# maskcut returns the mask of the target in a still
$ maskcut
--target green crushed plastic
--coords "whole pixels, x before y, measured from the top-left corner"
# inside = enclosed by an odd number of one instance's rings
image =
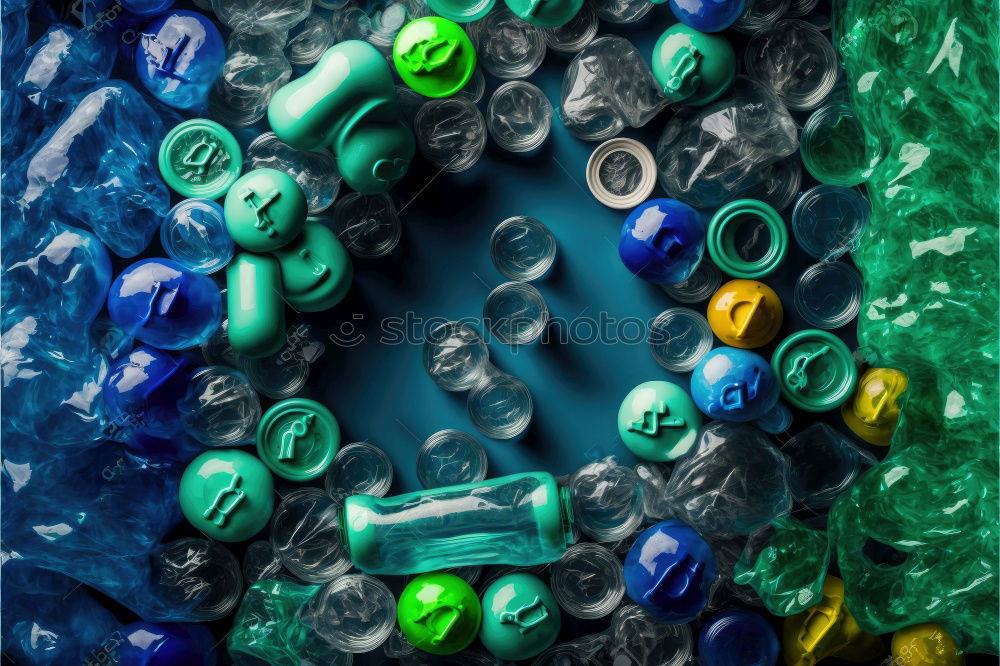
[[[830,560],[830,550],[827,534],[807,527],[799,521],[787,516],[773,521],[770,526],[752,536],[746,548],[734,568],[734,583],[749,585],[757,592],[767,609],[776,616],[789,616],[806,610],[823,600],[822,588]]]
[[[866,183],[874,213],[855,260],[865,279],[866,301],[858,322],[859,341],[873,350],[880,364],[905,371],[910,387],[888,456],[839,498],[831,513],[830,530],[845,583],[847,605],[863,629],[879,634],[917,623],[938,622],[968,651],[998,653],[998,555],[1000,551],[1000,502],[998,498],[998,144],[997,4],[986,0],[845,0],[835,7],[837,42],[845,64],[851,100],[863,128],[878,136],[886,154]]]
[[[320,589],[320,585],[306,585],[271,579],[255,582],[245,594],[236,615],[227,644],[228,651],[234,662],[240,666],[267,664],[271,666],[301,666],[305,664],[320,664],[331,666],[350,663],[350,656],[336,650],[327,643],[310,627],[302,623],[297,616],[298,611]]]

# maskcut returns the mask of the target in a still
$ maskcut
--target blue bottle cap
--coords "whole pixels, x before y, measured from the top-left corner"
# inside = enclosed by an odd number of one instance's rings
[[[140,621],[124,626],[116,634],[113,640],[121,640],[117,648],[117,665],[122,666],[214,666],[217,662],[215,647],[216,641],[209,630],[203,625],[194,623],[157,623]]]
[[[184,10],[175,10],[153,20],[140,31],[140,39],[135,54],[135,64],[138,80],[150,93],[166,105],[179,109],[199,110],[205,107],[210,88],[222,70],[225,60],[225,44],[219,31],[211,20],[196,12]]]
[[[715,614],[703,625],[698,638],[699,663],[703,666],[772,666],[777,663],[780,647],[776,634],[768,621],[759,614],[745,609],[728,609]]]
[[[720,347],[709,352],[693,370],[691,378],[691,395],[698,408],[709,417],[725,421],[744,422],[755,420],[767,413],[776,405],[780,394],[780,387],[768,362],[761,356],[751,351],[729,347]]]
[[[701,32],[717,32],[725,29],[732,25],[743,12],[747,0],[669,0],[670,7],[677,19],[682,23]]]
[[[663,198],[648,201],[635,208],[628,216],[622,228],[619,245],[619,254],[626,267],[637,276],[651,283],[669,285],[683,281],[694,272],[704,252],[706,229],[704,221],[695,209],[679,201]]]
[[[183,426],[176,404],[186,391],[189,369],[184,360],[169,353],[149,346],[140,346],[116,360],[110,369],[102,391],[111,422],[112,437],[120,441],[135,440],[137,435],[165,440],[183,437]]]
[[[707,604],[711,586],[717,576],[714,556],[708,544],[693,528],[680,520],[668,520],[656,524],[641,533],[627,554],[624,565],[626,592],[631,599],[661,622],[669,624],[682,624],[692,621]]]
[[[136,339],[161,349],[178,350],[198,345],[207,340],[218,327],[221,320],[221,294],[214,281],[205,275],[189,271],[173,260],[162,258],[150,258],[132,264],[117,277],[111,286],[108,297],[108,310],[111,320]]]

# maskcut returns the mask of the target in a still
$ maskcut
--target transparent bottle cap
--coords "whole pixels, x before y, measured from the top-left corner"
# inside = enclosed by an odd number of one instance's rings
[[[549,314],[546,302],[538,290],[527,282],[506,282],[498,286],[487,296],[483,312],[484,321],[493,335],[502,343],[512,345],[528,344],[537,340],[542,334],[548,324]]]
[[[687,304],[705,301],[715,293],[722,284],[723,280],[723,275],[719,268],[705,255],[694,272],[684,281],[671,285],[662,285],[665,292],[677,302]]]
[[[568,22],[561,26],[542,29],[543,35],[548,47],[555,51],[566,53],[576,53],[583,49],[596,37],[598,30],[598,19],[596,13],[589,3],[585,3],[579,12]]]
[[[464,322],[446,322],[436,326],[428,332],[424,342],[423,361],[426,372],[442,389],[449,391],[461,391],[470,389],[489,367],[489,353],[485,341],[476,329]]]
[[[802,162],[797,152],[761,168],[760,182],[751,188],[740,193],[741,197],[760,200],[771,205],[776,211],[782,211],[792,204],[800,190],[802,175]]]
[[[800,315],[812,326],[823,329],[833,329],[841,327],[855,319],[859,313],[863,292],[863,286],[861,276],[854,268],[844,262],[821,262],[806,269],[796,282],[793,298],[796,309]]]
[[[483,97],[485,90],[485,77],[481,68],[476,67],[471,78],[466,84],[455,96],[465,98],[473,102],[479,102]]]
[[[333,155],[325,150],[309,151],[297,151],[281,141],[274,132],[267,132],[257,137],[247,148],[245,160],[249,170],[264,168],[271,168],[286,173],[294,178],[306,196],[308,214],[314,215],[327,209],[337,197],[341,186],[342,178]]]
[[[532,418],[533,404],[531,393],[525,384],[517,378],[498,371],[494,371],[486,374],[468,394],[467,407],[470,418],[478,430],[488,437],[495,439],[510,439],[522,433],[528,426]]]
[[[623,138],[615,138],[604,142],[595,149],[588,160],[586,167],[586,178],[589,189],[598,201],[611,208],[623,210],[633,208],[649,198],[656,181],[656,163],[650,151],[641,143],[633,139]]]
[[[394,204],[390,196],[385,193],[370,195],[351,193],[339,200],[334,208],[333,227],[339,239],[353,256],[365,258],[375,258],[387,255],[397,246],[401,237],[401,224]]]
[[[528,23],[522,20],[501,3],[497,3],[496,7],[485,17],[476,23],[477,56],[481,65],[486,71],[500,79],[520,79],[527,78],[538,68],[545,56],[546,45],[541,28]]]
[[[303,388],[309,376],[310,366],[299,354],[288,354],[283,351],[270,356],[261,358],[253,358],[238,356],[237,360],[239,368],[246,376],[255,389],[270,398],[279,400],[293,396]]]
[[[381,580],[365,574],[348,574],[331,581],[316,593],[298,612],[301,620],[315,629],[318,634],[335,648],[344,652],[361,653],[374,650],[388,639],[396,622],[396,601],[394,595]]]
[[[449,429],[434,433],[422,444],[417,454],[416,469],[418,478],[424,487],[429,489],[480,481],[486,478],[487,462],[486,452],[482,444],[471,435],[462,431]]]
[[[658,315],[651,323],[648,338],[649,347],[654,359],[664,368],[672,372],[690,372],[712,348],[714,339],[710,325],[704,316],[692,309],[679,307],[666,310]]]
[[[328,495],[340,505],[349,495],[364,494],[383,498],[390,489],[394,475],[391,460],[383,450],[366,442],[356,442],[347,445],[339,450],[325,476],[325,487]]]
[[[582,619],[595,619],[607,616],[617,607],[625,592],[622,564],[612,552],[601,545],[590,543],[579,543],[567,549],[563,556],[550,566],[550,588],[560,606],[569,614]]]
[[[745,52],[745,66],[750,77],[765,84],[775,91],[790,110],[809,110],[819,106],[834,88],[839,72],[836,52],[829,40],[819,29],[804,21],[796,19],[785,19],[766,29],[762,29],[751,37]]]
[[[456,173],[469,169],[480,159],[485,147],[487,130],[483,115],[471,100],[460,97],[430,100],[421,106],[414,120],[414,131],[421,153],[433,164],[444,171]]]
[[[341,540],[338,507],[326,493],[319,489],[310,487],[296,490],[286,496],[276,508],[271,520],[270,533],[270,543],[285,567],[297,577],[310,583],[322,583],[332,580],[348,571],[352,565],[349,555],[343,548]]]
[[[849,105],[838,101],[821,107],[811,114],[802,130],[800,141],[800,152],[806,168],[812,176],[822,183],[849,187],[859,184],[867,179],[880,159],[880,150],[873,135],[869,137]]]
[[[810,256],[825,261],[834,260],[855,248],[868,223],[871,213],[871,205],[857,190],[831,185],[819,185],[803,193],[796,202],[792,215],[792,230],[798,244]]]
[[[643,483],[633,468],[617,464],[614,458],[609,457],[586,465],[575,471],[568,484],[574,511],[574,518],[579,529],[594,540],[603,543],[619,541],[635,533],[644,517],[643,492]]]
[[[542,277],[548,272],[555,260],[557,249],[555,238],[547,227],[535,218],[524,216],[515,216],[502,221],[493,231],[490,242],[490,251],[493,262],[498,271],[506,277],[514,280],[529,281]]]
[[[802,17],[808,15],[818,4],[819,0],[791,0],[789,8],[785,14],[785,17],[792,18]]]
[[[509,81],[496,89],[489,101],[486,117],[490,135],[501,148],[513,152],[528,152],[540,146],[548,138],[553,111],[551,103],[538,87],[525,81]]]
[[[771,26],[785,15],[791,5],[792,0],[747,0],[742,14],[732,25],[733,29],[746,34],[752,34]]]

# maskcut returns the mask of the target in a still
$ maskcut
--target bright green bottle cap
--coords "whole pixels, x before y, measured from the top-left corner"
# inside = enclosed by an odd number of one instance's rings
[[[505,661],[517,661],[531,659],[552,645],[558,636],[561,626],[560,608],[549,589],[537,576],[521,573],[502,575],[486,589],[482,599],[483,617],[480,638],[484,646],[496,657]]]
[[[161,175],[169,187],[185,197],[215,199],[221,197],[239,177],[242,169],[242,154],[236,138],[223,126],[213,121],[199,118],[180,123],[169,132],[161,144],[158,156],[158,164]]]
[[[237,449],[206,451],[190,462],[182,475],[179,488],[179,501],[183,514],[193,526],[211,538],[225,542],[247,541],[267,525],[273,511],[273,479],[267,468],[257,457]]]
[[[665,97],[672,102],[695,106],[703,105],[716,99],[730,86],[735,76],[736,62],[734,50],[726,39],[720,35],[703,33],[678,22],[669,28],[661,35],[654,48],[652,59],[652,72],[660,84]]]
[[[397,617],[402,634],[418,649],[437,655],[450,655],[465,649],[475,638],[479,631],[482,619],[482,611],[480,602],[471,586],[458,576],[441,572],[420,574],[408,583],[401,593],[397,607]]]
[[[323,474],[332,462],[339,448],[341,439],[339,424],[328,408],[313,400],[302,398],[290,398],[274,404],[262,417],[257,430],[257,450],[261,460],[277,475],[288,480],[300,482],[313,479]]]
[[[698,430],[702,424],[702,415],[688,394],[680,386],[664,381],[649,381],[636,386],[624,399],[618,412],[618,430],[624,444],[637,456],[645,460],[661,462],[674,460],[689,451],[695,442]]]
[[[847,401],[854,391],[858,374],[852,353],[845,343],[829,332],[815,329],[796,332],[781,342],[772,356],[771,365],[779,380],[782,396],[793,405],[808,412],[822,412],[832,410]]]
[[[254,252],[269,252],[285,246],[297,237],[306,221],[307,213],[307,202],[302,189],[292,177],[281,171],[266,168],[251,171],[240,178],[230,187],[225,199],[224,208],[226,226],[234,241],[244,249]]]
[[[495,0],[424,0],[428,7],[435,13],[443,17],[459,23],[476,21],[489,13],[495,4]]]
[[[448,97],[460,91],[472,77],[476,64],[475,48],[465,31],[454,22],[445,18],[430,16],[414,20],[406,24],[397,34],[393,47],[393,62],[404,83],[416,92],[428,97]]]
[[[508,7],[513,13],[526,22],[543,28],[558,27],[567,23],[576,16],[582,7],[584,0],[505,0]]]
[[[775,209],[763,201],[748,199],[741,199],[726,204],[717,211],[709,223],[706,242],[709,253],[716,265],[726,273],[734,277],[748,279],[758,279],[773,273],[785,259],[788,249],[788,232],[784,221]],[[744,224],[758,224],[763,223],[768,231],[770,242],[768,249],[759,259],[747,260],[741,257],[736,246],[736,239],[739,228]]]
[[[349,290],[353,276],[353,267],[349,254],[333,231],[314,219],[309,219],[298,237],[291,243],[272,253],[280,265],[284,297],[292,307],[299,311],[312,312],[326,310],[340,302]]]

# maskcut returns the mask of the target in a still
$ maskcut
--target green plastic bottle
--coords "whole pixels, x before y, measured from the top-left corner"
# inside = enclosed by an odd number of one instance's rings
[[[313,150],[327,145],[336,156],[339,170],[349,187],[363,194],[377,194],[387,190],[404,175],[415,151],[415,140],[409,129],[402,124],[391,70],[384,56],[373,45],[357,40],[348,40],[330,47],[309,72],[285,85],[275,93],[268,107],[268,122],[278,138],[296,150]]]
[[[384,498],[361,495],[348,497],[340,515],[343,541],[355,565],[366,573],[396,575],[425,572],[452,567],[494,564],[529,566],[556,561],[574,540],[575,533],[571,503],[567,489],[560,488],[551,473],[533,472]]]

